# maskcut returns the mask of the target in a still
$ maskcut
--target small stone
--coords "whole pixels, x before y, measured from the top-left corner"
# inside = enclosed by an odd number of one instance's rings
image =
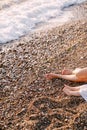
[[[81,56],[80,59],[81,59],[85,58]]]
[[[4,90],[10,90],[10,86],[6,86],[5,85]]]
[[[65,122],[69,121],[67,120],[69,119],[65,119]]]

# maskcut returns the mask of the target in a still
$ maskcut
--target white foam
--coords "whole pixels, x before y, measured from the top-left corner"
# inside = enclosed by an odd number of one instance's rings
[[[38,27],[40,27],[36,25],[38,25],[49,24],[55,24],[57,22],[61,23],[61,21],[67,22],[65,21],[69,20],[72,16],[71,12],[67,11],[62,11],[62,7],[66,5],[68,6],[69,5],[75,3],[80,3],[86,0],[71,0],[73,1],[67,0],[49,0],[51,1],[43,0],[27,0],[23,2],[21,2],[22,0],[11,0],[17,4],[12,4],[14,5],[7,7],[9,8],[5,8],[0,11],[0,43],[5,43],[10,41],[13,40],[17,39],[21,36],[25,35],[33,30]],[[18,4],[19,1],[20,4]]]

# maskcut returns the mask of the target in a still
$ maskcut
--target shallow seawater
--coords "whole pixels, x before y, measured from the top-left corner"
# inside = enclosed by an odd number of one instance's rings
[[[74,17],[72,14],[72,12],[69,8],[76,5],[81,3],[87,0],[54,0],[50,0],[50,2],[47,0],[4,0],[0,0],[0,43],[5,43],[10,41],[13,40],[17,39],[22,36],[32,32],[33,31],[38,28],[43,27],[43,25],[47,25],[54,26],[57,24],[61,24],[66,22]]]

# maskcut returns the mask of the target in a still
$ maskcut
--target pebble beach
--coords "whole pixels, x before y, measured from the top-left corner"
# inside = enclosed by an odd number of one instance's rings
[[[33,34],[22,37],[18,40],[11,41],[7,44],[0,44],[0,130],[87,130],[87,104],[85,100],[81,97],[70,97],[64,94],[62,90],[65,84],[73,86],[77,86],[81,84],[86,84],[84,83],[77,83],[59,79],[48,81],[44,78],[45,74],[50,72],[61,73],[61,71],[64,67],[66,68],[73,69],[77,67],[87,67],[87,18],[86,20],[87,12],[87,2],[80,6],[85,9],[85,14],[81,16],[81,18],[69,22],[61,26],[57,26],[50,29],[44,30],[45,31],[39,30]]]

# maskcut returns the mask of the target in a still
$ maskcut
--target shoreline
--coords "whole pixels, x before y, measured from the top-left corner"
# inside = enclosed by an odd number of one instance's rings
[[[25,36],[20,37],[19,39],[13,40],[9,42],[1,44],[0,45],[0,51],[6,48],[10,48],[9,49],[14,47],[17,46],[17,45],[22,43],[26,45],[28,43],[33,41],[37,41],[37,37],[39,39],[43,39],[43,36],[45,38],[46,36],[49,40],[49,35],[54,35],[54,31],[55,32],[55,36],[57,37],[56,30],[58,33],[58,35],[60,31],[61,33],[61,30],[66,30],[66,28],[71,28],[73,26],[83,26],[87,21],[85,17],[84,17],[80,19],[76,19],[72,21],[68,21],[68,22],[62,25],[59,25],[55,27],[48,28],[44,30],[42,29],[38,29],[32,33],[28,34]],[[51,37],[50,38],[51,40]]]
[[[83,3],[79,5],[79,4],[74,6],[73,8],[72,6],[68,9],[64,9],[68,11],[69,9],[72,13],[71,12],[72,16],[68,21],[64,22],[65,21],[59,22],[57,22],[53,23],[55,22],[48,24],[50,25],[45,25],[43,24],[42,28],[41,26],[37,28],[34,30],[33,30],[25,35],[24,35],[20,37],[19,38],[19,39],[12,40],[6,43],[0,43],[0,46],[6,45],[7,43],[7,45],[13,43],[17,42],[15,41],[19,41],[19,42],[24,39],[29,38],[33,37],[31,36],[33,35],[37,33],[37,34],[41,32],[46,32],[46,30],[51,31],[49,30],[53,30],[52,29],[57,27],[58,28],[59,26],[59,29],[62,25],[63,27],[71,23],[72,25],[73,22],[80,21],[83,19],[86,19],[87,15],[87,11],[86,6],[87,8],[87,2],[83,2]]]

